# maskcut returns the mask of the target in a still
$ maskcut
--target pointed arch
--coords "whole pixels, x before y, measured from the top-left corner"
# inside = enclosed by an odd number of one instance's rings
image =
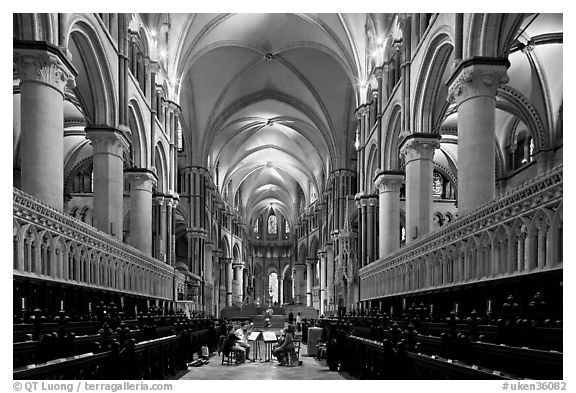
[[[128,119],[131,136],[133,166],[142,168],[146,168],[149,164],[148,143],[145,124],[142,112],[139,102],[133,99],[129,101],[128,112]]]
[[[73,52],[78,51],[80,56],[72,58],[72,62],[79,72],[76,78],[76,91],[80,96],[85,116],[90,125],[116,125],[116,111],[117,105],[112,68],[106,52],[102,47],[100,39],[91,19],[84,15],[75,14],[71,21],[67,36],[68,49]]]

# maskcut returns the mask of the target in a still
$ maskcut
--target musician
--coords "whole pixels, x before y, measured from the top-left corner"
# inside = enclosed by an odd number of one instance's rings
[[[251,346],[248,344],[247,339],[247,327],[245,322],[242,322],[239,328],[235,330],[234,334],[235,334],[238,339],[236,343],[237,346],[244,348],[245,352],[246,358],[247,359],[253,362],[254,360],[249,359],[249,355]]]
[[[239,340],[238,336],[235,334],[233,326],[229,324],[228,328],[228,332],[225,340],[224,341],[222,350],[223,354],[227,354],[231,351],[234,351],[236,354],[236,363],[244,363],[246,358],[246,353],[245,349],[241,346],[237,344]]]
[[[285,332],[284,338],[279,346],[273,350],[273,354],[278,358],[279,365],[283,366],[288,364],[288,354],[294,347],[293,343],[295,330],[294,326],[289,324]]]

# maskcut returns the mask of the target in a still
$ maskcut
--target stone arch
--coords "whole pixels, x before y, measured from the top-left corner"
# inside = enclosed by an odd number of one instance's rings
[[[551,260],[552,266],[563,262],[563,203],[561,202],[555,212],[551,222],[552,234],[552,251]]]
[[[484,231],[480,234],[479,243],[478,257],[479,262],[478,269],[478,278],[487,277],[491,277],[493,272],[492,247],[493,249],[493,235],[491,231]]]
[[[129,101],[128,112],[128,121],[131,134],[132,157],[133,161],[132,165],[136,167],[146,168],[149,164],[148,144],[146,132],[146,128],[139,102],[133,99]]]
[[[399,152],[398,148],[399,144],[399,138],[401,131],[401,107],[399,104],[395,104],[392,108],[391,114],[385,129],[384,147],[380,149],[383,153],[384,161],[384,170],[394,170],[399,168]]]
[[[241,261],[241,255],[238,243],[235,243],[233,246],[232,253],[232,257],[234,262],[236,263],[240,263]]]
[[[445,26],[443,26],[434,33],[435,35],[430,41],[424,56],[417,80],[415,97],[416,97],[411,116],[413,117],[414,132],[423,132],[427,133],[438,132],[442,123],[443,117],[448,108],[447,97],[447,87],[445,83],[446,73],[453,50],[452,30]]]
[[[155,165],[157,177],[157,192],[167,193],[169,188],[168,175],[169,170],[168,167],[168,161],[165,147],[163,143],[157,142],[155,149]]]
[[[513,263],[510,253],[511,231],[507,224],[501,224],[496,230],[494,234],[494,241],[495,253],[496,260],[494,263],[495,270],[493,274],[498,275],[510,272],[512,261]]]
[[[505,105],[497,100],[497,109],[501,109],[511,113],[523,122],[527,127],[533,138],[535,146],[535,151],[548,148],[550,145],[549,137],[550,133],[545,124],[542,120],[538,112],[527,97],[519,91],[508,85],[504,85],[498,88],[498,98],[506,101],[510,105]],[[515,130],[511,129],[506,141],[510,144],[514,143],[514,134]]]
[[[228,240],[226,236],[222,236],[220,243],[222,251],[222,258],[231,258],[230,248]]]
[[[318,237],[316,234],[312,239],[308,248],[307,258],[310,259],[317,259],[318,257],[317,255],[319,242]]]
[[[302,242],[302,243],[299,244],[298,255],[298,260],[297,258],[298,263],[304,264],[306,261],[307,256],[308,254],[306,244]]]
[[[525,17],[525,14],[474,13],[470,15],[469,20],[464,22],[468,30],[464,32],[463,53],[463,58],[468,58],[476,56],[495,57],[500,57],[507,56],[509,53],[504,53],[506,48],[509,48]]]
[[[378,156],[378,149],[377,145],[374,141],[367,150],[369,152],[368,159],[366,163],[367,191],[369,195],[376,193],[375,186],[373,179],[375,175],[376,170],[378,169],[380,165],[378,161],[377,162]]]
[[[43,13],[13,13],[13,35],[14,39],[29,41],[41,41],[50,43],[57,46],[62,44],[58,42],[58,30],[59,22],[56,18],[63,14]]]
[[[67,36],[67,46],[70,50],[71,40],[75,43],[81,55],[79,59],[72,58],[72,63],[80,70],[86,70],[86,75],[80,73],[76,78],[76,91],[81,93],[85,118],[90,125],[116,125],[116,104],[112,67],[91,19],[85,16],[76,14],[71,21]]]

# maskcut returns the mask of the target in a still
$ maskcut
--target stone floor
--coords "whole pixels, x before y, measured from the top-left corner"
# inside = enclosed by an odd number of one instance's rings
[[[209,363],[200,367],[189,367],[187,371],[183,371],[176,376],[176,379],[185,380],[338,380],[355,379],[344,372],[335,372],[329,371],[325,360],[320,361],[313,357],[307,356],[306,344],[302,344],[300,354],[300,359],[304,364],[301,366],[291,367],[279,366],[277,361],[274,357],[271,361],[265,361],[265,356],[263,344],[255,362],[248,362],[238,365],[222,365],[220,356],[216,353],[210,358]],[[250,358],[254,357],[250,352]]]

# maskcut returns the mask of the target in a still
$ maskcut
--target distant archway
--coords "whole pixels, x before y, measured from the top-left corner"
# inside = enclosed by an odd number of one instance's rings
[[[278,277],[277,273],[273,272],[268,277],[268,293],[271,304],[278,303]]]

